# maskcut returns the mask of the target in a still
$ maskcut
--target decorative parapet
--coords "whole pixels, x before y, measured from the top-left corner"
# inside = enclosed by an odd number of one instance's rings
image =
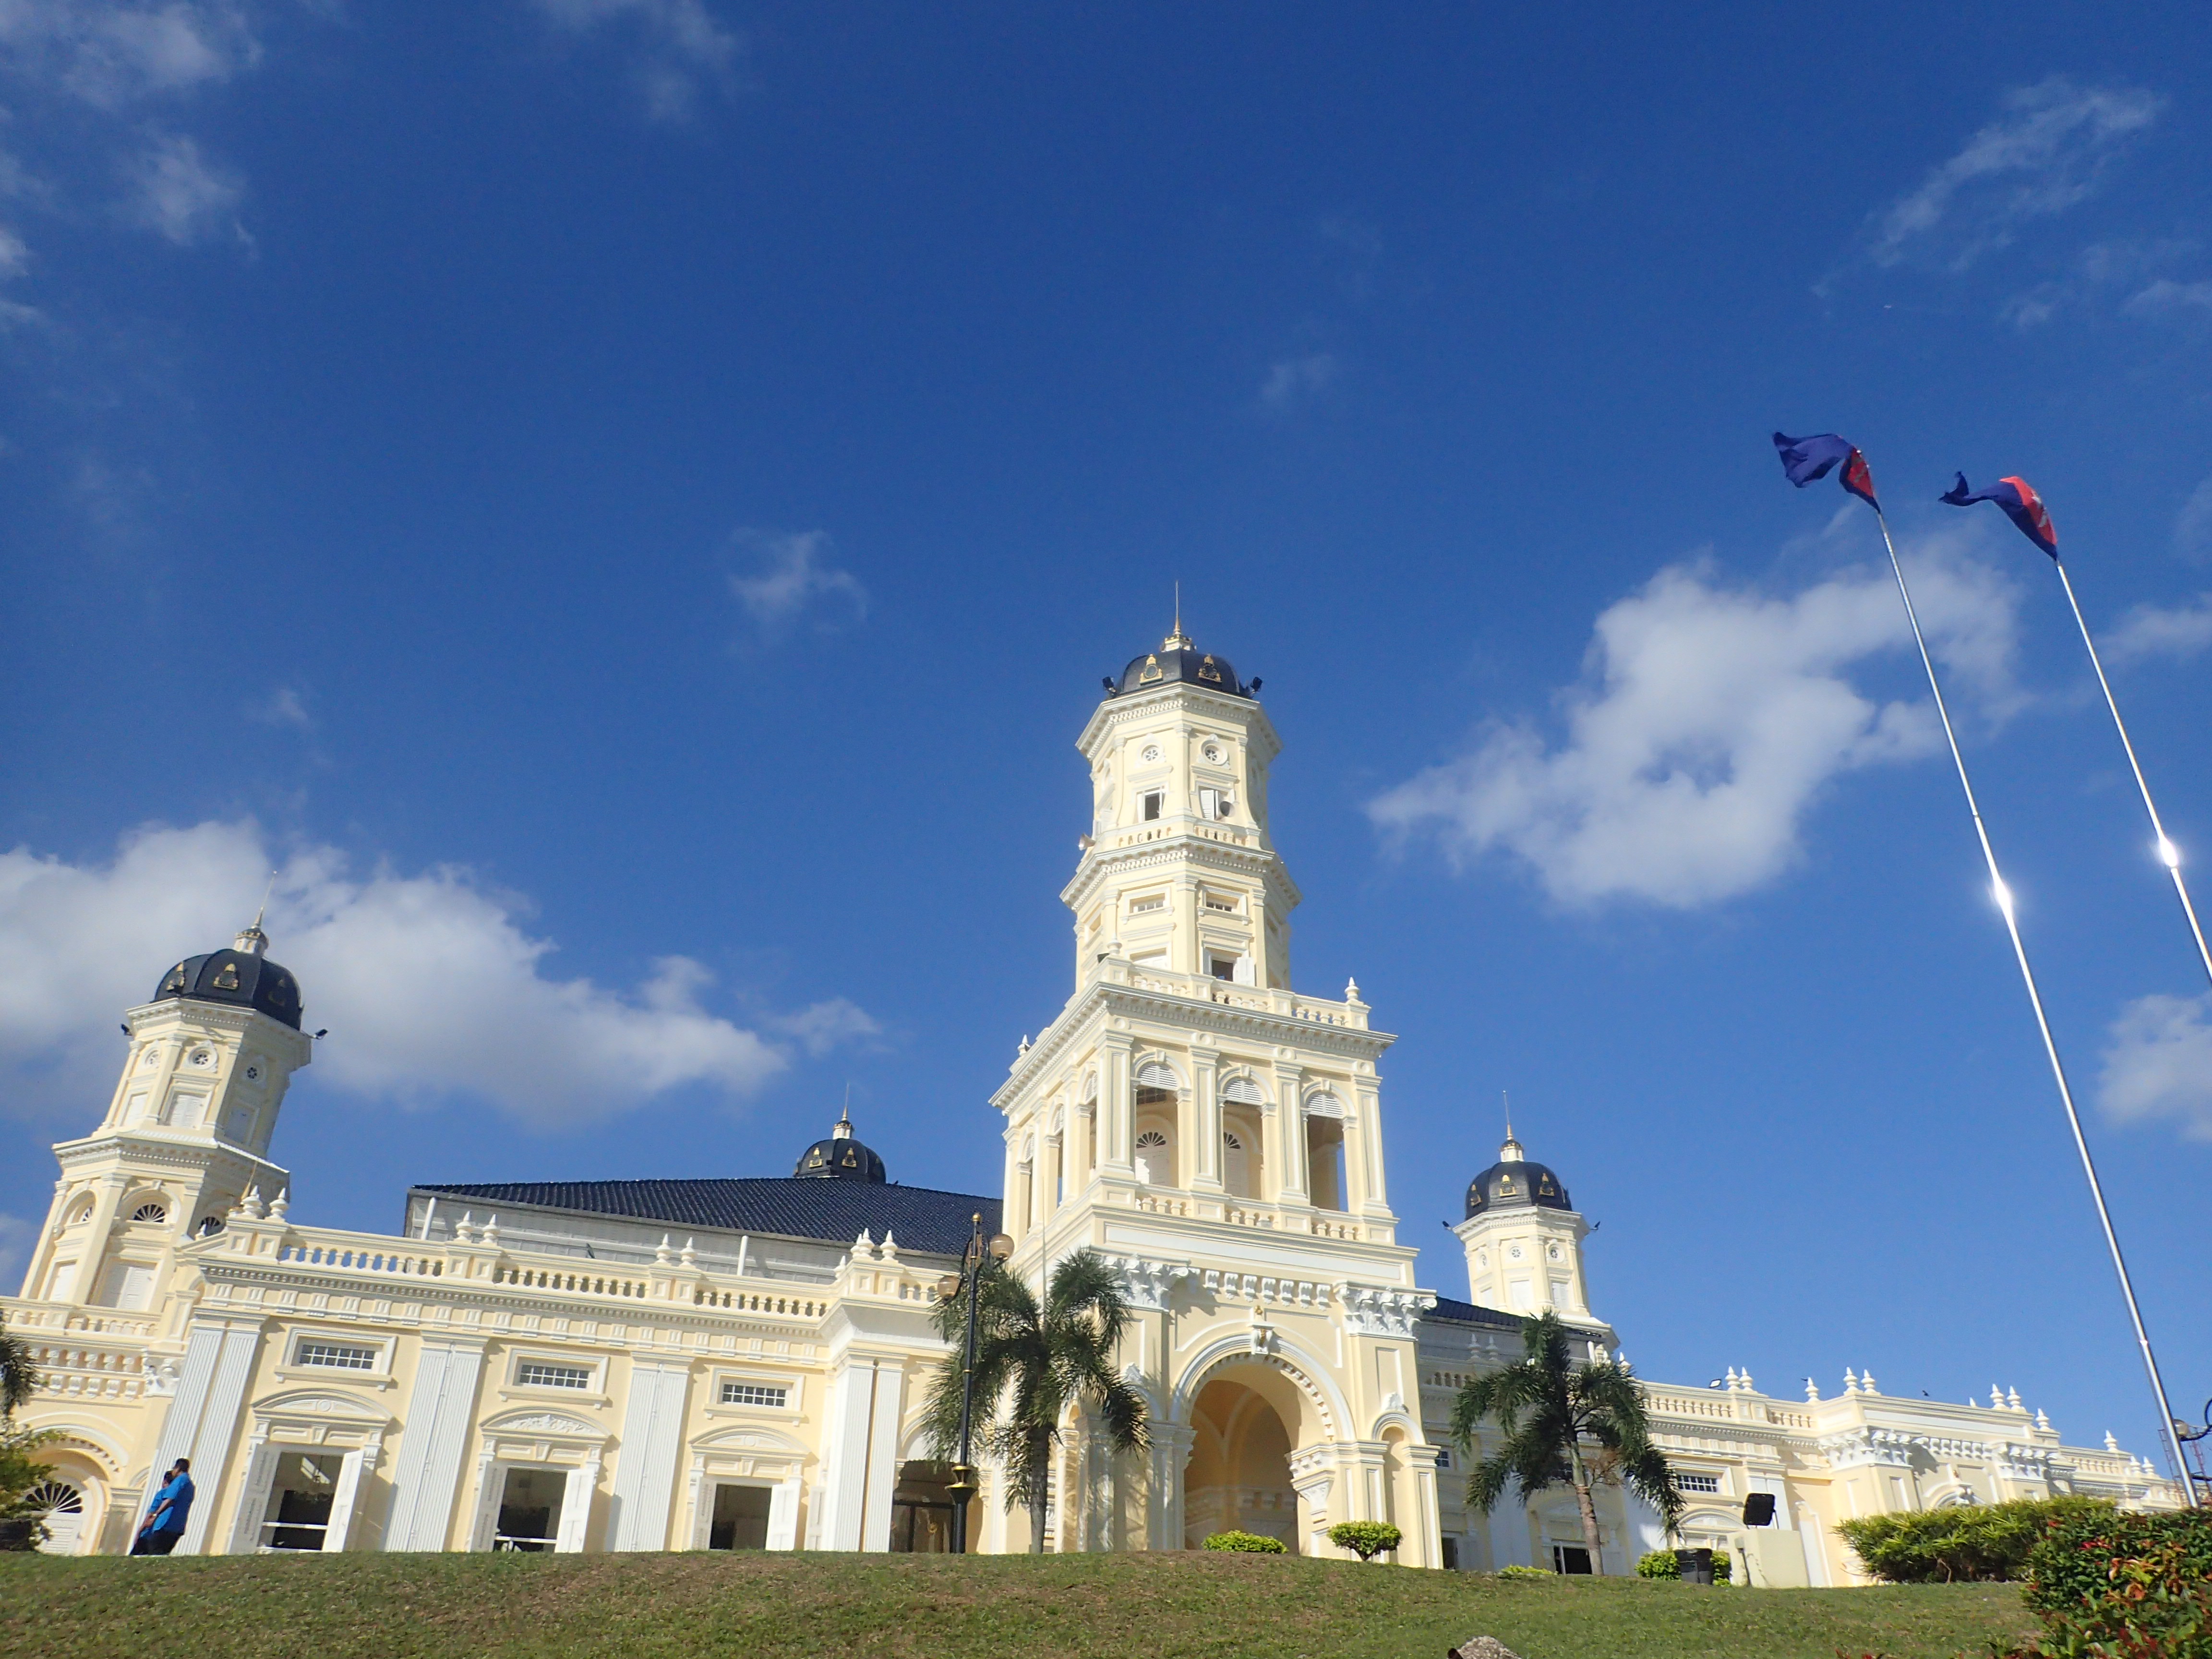
[[[1343,1308],[1345,1328],[1356,1334],[1411,1338],[1419,1315],[1435,1306],[1437,1299],[1432,1292],[1362,1285],[1340,1281],[1334,1289]]]
[[[1193,1278],[1195,1271],[1187,1264],[1160,1261],[1140,1257],[1108,1255],[1103,1260],[1121,1274],[1122,1297],[1130,1309],[1160,1312],[1170,1308],[1176,1283]]]
[[[1866,1466],[1910,1468],[1915,1437],[1896,1431],[1862,1425],[1841,1433],[1820,1437],[1816,1443],[1819,1452],[1837,1469]]]

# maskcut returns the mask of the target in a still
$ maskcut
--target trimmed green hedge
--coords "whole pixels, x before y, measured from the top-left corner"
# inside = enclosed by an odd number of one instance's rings
[[[2093,1524],[2115,1512],[2108,1501],[2063,1496],[2043,1500],[2017,1500],[1990,1505],[1967,1505],[1923,1511],[1887,1513],[1839,1522],[1836,1528],[1871,1574],[1892,1583],[2003,1582],[2025,1577],[2031,1553],[2053,1524],[2081,1521]]]
[[[1679,1581],[1681,1577],[1678,1553],[1670,1549],[1649,1552],[1638,1559],[1636,1570],[1638,1576],[1649,1579]],[[1730,1582],[1733,1559],[1727,1549],[1717,1549],[1712,1552],[1713,1578],[1716,1585]]]
[[[1403,1540],[1401,1529],[1394,1524],[1370,1521],[1346,1521],[1331,1527],[1327,1534],[1329,1541],[1340,1547],[1352,1550],[1363,1561],[1370,1560],[1376,1554],[1396,1549]]]
[[[1209,1535],[1205,1539],[1203,1547],[1210,1551],[1283,1554],[1287,1553],[1287,1547],[1281,1540],[1240,1530],[1231,1530]]]

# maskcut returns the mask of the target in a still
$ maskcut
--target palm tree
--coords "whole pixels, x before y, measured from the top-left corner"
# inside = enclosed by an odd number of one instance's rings
[[[33,1364],[30,1348],[21,1339],[6,1331],[3,1315],[0,1315],[0,1420],[11,1416],[17,1407],[31,1398],[41,1380]]]
[[[1652,1443],[1640,1388],[1626,1364],[1616,1360],[1571,1363],[1570,1330],[1555,1313],[1548,1312],[1523,1321],[1524,1358],[1498,1370],[1473,1378],[1460,1389],[1450,1425],[1452,1438],[1473,1459],[1476,1431],[1484,1419],[1494,1416],[1502,1439],[1495,1453],[1474,1464],[1468,1483],[1468,1500],[1490,1513],[1511,1482],[1517,1482],[1525,1498],[1562,1483],[1573,1486],[1593,1572],[1601,1572],[1601,1542],[1592,1492],[1599,1483],[1626,1484],[1659,1511],[1670,1534],[1685,1504],[1665,1459]]]
[[[1079,1400],[1089,1407],[1115,1450],[1138,1450],[1146,1444],[1145,1400],[1115,1371],[1115,1355],[1131,1317],[1116,1273],[1094,1251],[1084,1249],[1054,1268],[1042,1306],[1024,1280],[991,1261],[974,1282],[977,1310],[974,1407],[975,1435],[1009,1476],[1008,1509],[1024,1502],[1031,1514],[1031,1553],[1042,1553],[1048,1475],[1063,1415]],[[929,1436],[939,1457],[956,1456],[959,1443],[969,1290],[938,1304],[938,1329],[954,1346],[940,1369],[926,1408]]]

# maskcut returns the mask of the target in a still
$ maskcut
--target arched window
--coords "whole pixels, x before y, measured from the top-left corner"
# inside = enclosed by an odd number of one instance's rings
[[[44,1523],[46,1537],[38,1547],[45,1553],[75,1554],[81,1534],[84,1510],[83,1494],[78,1486],[51,1475],[31,1488],[21,1499],[22,1511],[32,1519]]]
[[[167,1210],[161,1201],[149,1200],[138,1205],[129,1218],[132,1223],[147,1224],[162,1224],[167,1220]]]
[[[1226,1080],[1221,1091],[1223,1100],[1256,1106],[1265,1106],[1266,1096],[1256,1081],[1249,1076],[1241,1074]]]
[[[1138,1066],[1134,1080],[1140,1089],[1151,1088],[1172,1092],[1180,1086],[1180,1079],[1173,1069],[1163,1062],[1153,1060],[1146,1062]]]
[[[91,1218],[95,1206],[94,1200],[88,1196],[78,1202],[69,1215],[65,1224],[71,1225],[82,1224]]]
[[[1144,1131],[1136,1136],[1134,1144],[1135,1152],[1136,1178],[1141,1183],[1151,1185],[1172,1185],[1169,1160],[1170,1144],[1166,1135],[1158,1129]]]
[[[1322,1117],[1342,1120],[1347,1115],[1343,1102],[1334,1092],[1321,1091],[1306,1097],[1304,1108],[1310,1117]]]

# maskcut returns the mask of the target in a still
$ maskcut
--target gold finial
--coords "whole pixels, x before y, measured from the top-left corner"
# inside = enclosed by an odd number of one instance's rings
[[[259,956],[265,951],[268,941],[262,927],[267,902],[273,890],[276,872],[272,872],[261,903],[258,908],[256,916],[247,928],[235,936],[234,945],[234,950]]]
[[[1501,1098],[1505,1117],[1505,1139],[1499,1153],[1500,1162],[1522,1162],[1524,1158],[1524,1152],[1514,1133],[1510,1121],[1510,1099],[1507,1091],[1501,1090]]]
[[[1180,580],[1175,582],[1174,624],[1172,634],[1164,641],[1162,650],[1191,649],[1194,642],[1183,634],[1180,620]]]

